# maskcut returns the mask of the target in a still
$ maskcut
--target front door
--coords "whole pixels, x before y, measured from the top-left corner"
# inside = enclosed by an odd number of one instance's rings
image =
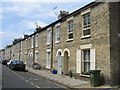
[[[29,54],[28,56],[29,66],[32,66],[32,54]]]
[[[61,52],[59,52],[58,59],[58,74],[62,74],[62,59]]]

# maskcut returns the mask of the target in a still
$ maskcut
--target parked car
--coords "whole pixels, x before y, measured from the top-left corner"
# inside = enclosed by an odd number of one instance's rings
[[[13,59],[9,65],[9,67],[13,70],[25,70],[26,65],[25,64],[23,61],[14,60]]]
[[[2,59],[2,63],[3,65],[7,65],[7,62],[11,61],[8,59]]]
[[[9,62],[7,62],[7,66],[9,67],[10,63],[14,60],[9,60]]]

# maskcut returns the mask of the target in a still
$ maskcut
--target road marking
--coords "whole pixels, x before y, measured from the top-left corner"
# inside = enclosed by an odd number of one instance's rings
[[[37,88],[41,88],[39,86],[35,86]]]
[[[28,82],[30,81],[26,80],[24,81]]]
[[[26,78],[21,78],[24,79]]]
[[[30,84],[34,85],[34,83],[30,82]]]
[[[23,76],[18,76],[21,77]]]

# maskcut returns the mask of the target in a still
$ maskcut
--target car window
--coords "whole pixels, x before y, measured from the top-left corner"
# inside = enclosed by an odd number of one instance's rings
[[[24,64],[23,61],[16,61],[17,64]]]

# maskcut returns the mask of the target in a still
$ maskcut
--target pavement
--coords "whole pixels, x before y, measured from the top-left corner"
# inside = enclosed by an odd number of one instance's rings
[[[78,79],[73,78],[75,77],[71,78],[70,77],[66,75],[56,74],[51,74],[53,73],[49,70],[34,70],[34,69],[30,67],[26,67],[26,71],[27,69],[28,71],[29,72],[42,77],[49,80],[57,83],[67,87],[70,88],[112,88],[109,86],[102,86],[94,87],[90,86],[90,82],[89,81],[85,81]]]
[[[0,90],[2,89],[2,65],[0,63]]]

